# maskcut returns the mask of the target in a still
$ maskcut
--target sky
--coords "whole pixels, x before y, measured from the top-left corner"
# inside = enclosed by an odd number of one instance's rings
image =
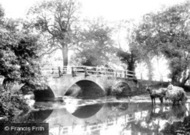
[[[81,2],[82,6],[81,10],[83,15],[88,18],[103,17],[108,20],[115,21],[115,20],[132,19],[136,19],[140,17],[144,14],[153,11],[157,10],[165,6],[165,7],[170,6],[177,3],[183,2],[185,0],[78,0]],[[16,18],[24,18],[27,11],[29,7],[30,7],[37,2],[41,1],[43,0],[0,0],[0,4],[2,5],[5,10],[5,13],[7,17]]]

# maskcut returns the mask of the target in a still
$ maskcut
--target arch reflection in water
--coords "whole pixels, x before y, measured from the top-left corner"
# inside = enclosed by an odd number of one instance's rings
[[[73,113],[69,113],[66,109],[56,110],[55,109],[51,116],[50,116],[47,121],[45,121],[49,123],[50,131],[53,135],[57,135],[56,133],[58,132],[63,133],[66,135],[72,134],[73,135],[95,134],[100,134],[104,135],[103,132],[113,130],[115,129],[111,127],[116,127],[117,125],[117,128],[127,121],[128,116],[125,116],[127,111],[132,109],[129,107],[128,103],[108,103],[106,104],[100,104],[88,105],[77,108]]]
[[[41,110],[39,111],[31,111],[31,112],[26,114],[22,114],[17,117],[16,118],[14,122],[20,122],[25,123],[23,122],[31,123],[29,122],[41,123],[43,122],[52,114],[53,110]]]
[[[29,118],[34,120],[36,122],[41,123],[39,122],[44,122],[51,114],[53,111],[54,110],[40,110],[42,111],[31,112],[30,117]]]
[[[152,107],[151,103],[107,103],[105,104],[100,104],[81,106],[76,107],[73,111],[69,113],[65,108],[54,110],[49,117],[45,120],[42,119],[46,118],[43,116],[45,112],[41,111],[41,113],[37,112],[33,113],[29,118],[33,118],[33,121],[37,122],[44,121],[49,123],[49,128],[50,132],[54,135],[58,135],[58,133],[66,135],[73,134],[71,135],[98,134],[103,135],[107,134],[122,135],[128,134],[127,135],[139,134],[138,135],[148,134],[152,135],[157,134],[176,134],[180,131],[184,133],[185,132],[190,133],[189,129],[190,125],[190,118],[188,109],[190,105],[188,102],[185,106],[178,106],[170,107],[172,106],[159,105]],[[46,112],[46,116],[49,114]]]
[[[25,95],[31,92],[32,90],[33,92],[35,101],[37,102],[40,101],[38,102],[43,101],[50,101],[54,100],[55,96],[53,91],[50,87],[45,84],[37,89],[36,88],[35,86],[31,85],[26,85],[25,83],[25,85],[21,87],[20,92],[21,90],[24,95]]]
[[[92,105],[88,105],[80,107],[74,112],[71,114],[79,118],[86,118],[90,117],[94,115],[101,109],[103,105],[101,104],[96,104]]]

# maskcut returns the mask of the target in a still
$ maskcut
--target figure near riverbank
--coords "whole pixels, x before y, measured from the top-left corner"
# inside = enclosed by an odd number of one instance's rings
[[[148,85],[146,88],[146,90],[149,92],[152,103],[153,104],[157,103],[155,102],[156,98],[159,98],[161,103],[163,103],[163,101],[166,91],[162,88],[157,89],[149,87]]]
[[[165,96],[165,100],[169,100],[172,101],[173,105],[179,104],[183,104],[187,101],[187,97],[186,93],[182,87],[171,85],[173,84],[169,84],[166,90]]]
[[[152,104],[156,104],[155,103],[156,98],[159,98],[161,103],[163,103],[164,98],[166,102],[168,100],[172,101],[173,105],[180,104],[184,104],[187,100],[187,98],[186,93],[182,87],[171,85],[173,84],[169,84],[167,88],[160,88],[158,89],[149,87],[148,85],[146,88],[146,89],[149,93],[152,103]]]

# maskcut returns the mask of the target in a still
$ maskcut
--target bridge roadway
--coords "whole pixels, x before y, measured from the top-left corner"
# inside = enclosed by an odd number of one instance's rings
[[[138,89],[137,88],[137,83],[135,83],[135,77],[133,72],[132,71],[122,70],[115,70],[108,68],[90,67],[83,66],[79,67],[69,67],[61,69],[59,68],[55,70],[56,69],[51,69],[42,70],[43,75],[47,77],[47,79],[46,83],[49,87],[44,91],[36,91],[35,94],[36,100],[52,100],[52,98],[60,98],[66,95],[75,97],[87,99],[91,99],[105,96],[105,95],[109,94],[110,91],[112,87],[117,85],[122,82],[125,82],[127,86],[128,84],[129,91]]]

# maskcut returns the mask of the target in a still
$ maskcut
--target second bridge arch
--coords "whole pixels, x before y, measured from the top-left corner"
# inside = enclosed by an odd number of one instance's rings
[[[69,87],[65,94],[67,96],[71,96],[79,98],[88,99],[92,99],[101,97],[105,96],[105,91],[103,87],[102,87],[98,84],[97,83],[90,80],[82,80],[78,81],[75,83],[70,86],[72,87]]]

